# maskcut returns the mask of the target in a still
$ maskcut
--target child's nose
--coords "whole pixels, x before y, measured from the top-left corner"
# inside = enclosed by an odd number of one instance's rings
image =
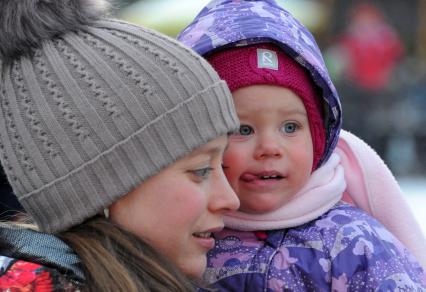
[[[272,134],[264,134],[266,135],[259,136],[257,146],[255,150],[254,155],[255,159],[273,158],[278,158],[282,157],[283,153],[283,146],[279,143],[279,138]]]

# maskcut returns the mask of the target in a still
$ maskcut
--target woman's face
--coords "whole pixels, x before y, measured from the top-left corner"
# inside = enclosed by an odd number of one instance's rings
[[[227,136],[222,136],[197,149],[189,155],[179,160],[144,182],[138,187],[114,203],[110,208],[110,216],[112,220],[138,236],[171,260],[188,276],[192,278],[199,278],[206,268],[206,254],[208,250],[214,247],[214,240],[211,234],[222,229],[224,225],[222,215],[226,211],[239,209],[239,201],[227,181],[222,169],[222,156],[227,143]]]

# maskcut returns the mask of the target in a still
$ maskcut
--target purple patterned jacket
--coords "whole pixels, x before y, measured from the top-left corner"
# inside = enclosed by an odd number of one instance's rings
[[[375,219],[362,211],[346,204],[340,203],[317,219],[295,228],[266,231],[266,237],[255,235],[259,233],[228,230],[216,234],[217,241],[216,246],[208,255],[208,265],[204,280],[220,291],[426,291],[426,277],[424,271],[405,247]],[[200,54],[205,56],[223,48],[265,42],[272,42],[279,46],[309,71],[316,85],[321,88],[326,114],[327,144],[326,151],[320,163],[326,161],[334,149],[338,139],[342,118],[339,97],[326,69],[321,53],[311,33],[273,0],[254,1],[232,0],[213,0],[203,9],[189,26],[178,35],[179,40]]]
[[[219,291],[414,291],[426,291],[426,277],[422,269],[406,248],[388,231],[377,221],[359,209],[344,203],[340,203],[317,219],[297,227],[286,229],[267,231],[265,237],[257,236],[255,232],[248,232],[225,230],[217,234],[216,246],[208,255],[208,265],[204,279]]]

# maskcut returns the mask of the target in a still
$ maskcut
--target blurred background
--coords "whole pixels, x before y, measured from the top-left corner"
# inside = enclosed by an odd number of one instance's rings
[[[426,131],[422,125],[426,125],[426,0],[380,0],[360,1],[338,0],[278,0],[278,2],[309,28],[316,38],[321,48],[328,67],[340,95],[344,111],[344,128],[361,137],[379,153],[397,177],[426,177]],[[163,32],[173,37],[190,22],[209,0],[123,0],[116,2],[116,16]]]
[[[426,233],[426,0],[376,0],[362,1],[340,0],[276,0],[311,30],[322,50],[327,66],[341,98],[344,116],[343,128],[356,134],[373,147],[385,161],[397,178],[408,200]],[[173,37],[190,22],[209,0],[114,0],[114,16],[132,22],[161,31]],[[19,209],[19,205],[9,196],[10,190],[2,176],[1,190],[0,215],[10,215],[3,210]]]

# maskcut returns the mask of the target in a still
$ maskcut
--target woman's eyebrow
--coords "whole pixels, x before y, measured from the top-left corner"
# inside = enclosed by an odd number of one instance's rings
[[[201,149],[197,149],[196,152],[195,150],[191,156],[202,155],[215,156],[221,154],[228,147],[228,143],[226,146],[226,147],[213,146],[209,147],[204,147]]]
[[[229,143],[227,143],[224,149],[224,153],[229,147]]]

